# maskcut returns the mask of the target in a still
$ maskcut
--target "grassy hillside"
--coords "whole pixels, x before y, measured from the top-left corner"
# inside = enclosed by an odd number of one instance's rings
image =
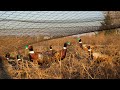
[[[36,65],[31,62],[27,61],[23,61],[18,67],[19,67],[19,69],[15,69],[17,68],[11,66],[6,62],[5,66],[7,69],[7,71],[11,77],[12,76],[15,79],[38,79],[111,79],[109,78],[115,79],[120,78],[120,34],[110,33],[112,34],[105,35],[104,32],[102,32],[97,35],[89,36],[82,36],[80,37],[82,40],[84,44],[92,45],[94,53],[95,52],[97,52],[107,56],[109,57],[104,59],[106,60],[102,62],[98,62],[98,61],[103,58],[100,58],[95,59],[89,63],[88,60],[88,54],[87,52],[80,49],[78,43],[77,38],[75,37],[66,37],[57,39],[53,39],[48,41],[45,41],[33,44],[35,51],[45,51],[48,49],[49,45],[53,45],[53,49],[58,50],[62,49],[64,42],[69,41],[71,42],[71,46],[68,47],[67,55],[65,59],[61,62],[61,66],[59,63],[52,63],[50,66],[42,68],[40,66]],[[24,54],[24,49],[21,49],[22,54]],[[14,42],[10,44],[14,44],[15,43],[13,39],[12,41]]]

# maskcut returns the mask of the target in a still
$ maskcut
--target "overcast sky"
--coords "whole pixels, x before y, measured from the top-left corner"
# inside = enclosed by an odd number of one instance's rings
[[[22,19],[37,20],[65,20],[78,19],[82,19],[80,20],[85,19],[94,19],[98,20],[99,19],[103,19],[103,13],[100,11],[0,11],[0,18],[13,19]]]
[[[48,27],[48,26],[52,27],[57,26],[69,26],[73,25],[71,26],[87,25],[89,26],[90,25],[95,25],[100,26],[100,21],[103,21],[104,17],[102,12],[100,11],[0,11],[0,29],[6,28],[10,29],[8,28],[20,28],[24,27],[25,28],[44,27]],[[53,24],[49,23],[36,23],[30,21],[40,21],[46,22],[45,21],[45,20],[50,21],[48,22],[56,21],[57,22],[56,23]],[[63,23],[59,24],[57,23],[58,21],[57,21],[55,20],[59,20],[61,22],[62,22],[66,21],[67,23],[68,24]],[[15,20],[19,20],[26,21],[24,22],[18,21],[14,21]],[[29,21],[31,22],[26,22],[27,21]],[[12,20],[13,20],[13,21],[9,21]],[[90,21],[92,22],[87,22]],[[74,23],[69,23],[72,22]],[[84,24],[83,22],[84,20]]]

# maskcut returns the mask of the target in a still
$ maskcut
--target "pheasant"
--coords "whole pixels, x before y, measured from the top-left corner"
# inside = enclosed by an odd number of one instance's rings
[[[30,45],[28,46],[29,52],[29,54],[28,54],[30,61],[34,61],[32,62],[39,64],[37,63],[41,63],[42,65],[43,61],[43,56],[41,52],[34,52],[33,48],[34,47]]]
[[[11,56],[9,52],[5,54],[6,61],[7,60],[15,60],[16,58]]]
[[[54,56],[54,54],[58,51],[56,51],[52,49],[52,45],[50,45],[49,49],[50,50],[43,53],[49,56]]]
[[[93,61],[93,51],[90,46],[86,47],[88,48],[89,59],[92,59]]]
[[[45,52],[42,52],[42,53],[44,57],[43,60],[44,58],[46,62],[50,64],[50,63],[54,62],[54,56],[57,51],[56,51],[52,49],[52,45],[50,45],[49,50]]]
[[[79,44],[80,48],[84,49],[83,48],[83,46],[82,41],[83,40],[79,39]]]
[[[23,57],[20,53],[19,51],[17,55],[17,59],[18,61],[23,59],[21,58]]]
[[[29,57],[30,61],[37,62],[39,64],[47,63],[51,62],[53,61],[51,61],[53,56],[55,52],[56,51],[52,50],[52,46],[50,44],[50,47],[48,51],[44,52],[34,52],[33,47],[34,46],[29,45],[28,50],[29,48]]]
[[[8,61],[10,58],[10,53],[6,53],[5,56]]]
[[[70,42],[65,42],[67,43],[64,43],[63,49],[59,51],[56,52],[54,56],[57,61],[63,60],[66,56],[67,50],[67,46],[70,45]]]
[[[109,55],[102,54],[98,52],[93,52],[93,49],[92,51],[91,46],[88,46],[88,48],[89,58],[93,60],[98,63],[105,61],[109,62],[110,64],[112,61],[112,57],[108,56]]]
[[[81,39],[79,37],[78,39],[80,48],[84,50],[85,51],[89,50],[88,49],[86,44],[83,44]]]

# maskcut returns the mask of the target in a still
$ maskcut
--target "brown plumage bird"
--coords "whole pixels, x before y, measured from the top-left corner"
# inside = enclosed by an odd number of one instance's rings
[[[20,61],[18,60],[22,60],[23,57],[22,53],[21,55],[19,51],[17,55],[17,60]]]
[[[43,53],[45,54],[52,57],[53,55],[54,57],[54,54],[58,51],[53,50],[52,45],[50,45],[49,50]]]
[[[6,53],[5,56],[8,61],[10,58],[10,53]]]
[[[78,39],[80,48],[84,50],[84,51],[88,51],[87,45],[82,43],[82,41],[79,37]]]
[[[82,41],[83,40],[79,39],[79,44],[80,48],[84,49],[83,48],[83,46]]]
[[[108,56],[109,55],[102,54],[98,52],[93,52],[92,48],[90,47],[92,46],[88,46],[88,49],[89,59],[96,61],[98,63],[105,61],[108,61],[110,64],[112,61],[112,57]]]
[[[90,59],[94,60],[93,59],[93,51],[90,46],[87,47],[88,49],[89,60]]]
[[[34,61],[33,62],[38,64],[39,63],[43,63],[43,56],[41,52],[34,52],[33,47],[34,46],[29,45],[28,47],[29,51],[29,55],[28,53],[30,61]]]
[[[5,54],[6,61],[7,60],[15,60],[16,58],[11,56],[9,52]]]
[[[50,45],[49,50],[44,52],[42,52],[42,53],[44,57],[43,59],[47,62],[45,63],[49,63],[49,64],[54,62],[54,56],[57,51],[56,51],[52,49],[52,45]]]
[[[67,43],[64,43],[63,49],[59,51],[57,51],[54,55],[54,56],[57,62],[58,61],[63,60],[66,56],[67,50],[67,46],[70,45],[70,42],[65,42]]]
[[[33,48],[34,47],[30,45],[28,46],[29,52],[29,57],[30,61],[32,61],[39,64],[47,63],[52,62],[52,58],[56,52],[55,51],[54,49],[53,51],[51,44],[48,51],[42,52],[34,52]]]

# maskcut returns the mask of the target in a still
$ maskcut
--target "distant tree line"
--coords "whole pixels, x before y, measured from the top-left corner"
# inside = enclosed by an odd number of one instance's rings
[[[103,22],[101,22],[101,25],[100,30],[105,30],[105,34],[107,34],[112,33],[117,31],[115,30],[111,30],[114,29],[120,28],[120,11],[107,11],[105,15],[104,16],[105,18]]]

